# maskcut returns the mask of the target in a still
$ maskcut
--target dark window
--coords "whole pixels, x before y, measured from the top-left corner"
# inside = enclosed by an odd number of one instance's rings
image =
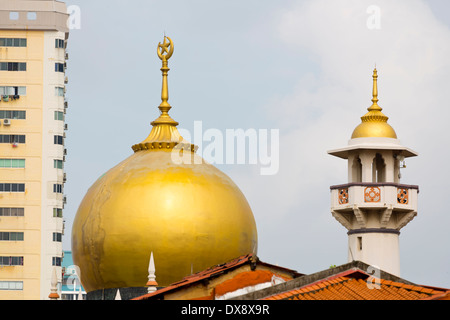
[[[60,233],[54,232],[53,235],[53,241],[56,242],[62,242],[62,233]]]
[[[26,71],[26,63],[16,62],[0,62],[0,71]]]
[[[0,208],[0,216],[24,216],[24,208]]]
[[[25,184],[7,183],[0,183],[0,192],[25,192]]]
[[[56,193],[63,193],[63,185],[61,184],[54,184],[53,187],[53,192]]]
[[[55,39],[55,48],[65,48],[65,40],[61,39]]]
[[[55,72],[64,72],[64,64],[62,63],[55,63]]]
[[[26,140],[25,137],[25,135],[0,135],[0,143],[9,143],[7,144],[19,143],[24,144]]]
[[[52,257],[52,265],[55,266],[61,266],[61,262],[62,258],[60,257]]]
[[[24,233],[22,232],[0,232],[0,241],[23,241],[24,239]]]
[[[0,265],[5,266],[23,266],[23,257],[0,257]]]
[[[54,144],[63,145],[63,136],[55,135],[54,138]]]
[[[0,38],[0,47],[26,47],[27,45],[27,39],[25,38]]]

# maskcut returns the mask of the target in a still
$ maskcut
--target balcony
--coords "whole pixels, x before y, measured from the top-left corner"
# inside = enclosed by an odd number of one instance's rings
[[[343,185],[331,186],[331,209],[334,211],[349,211],[355,208],[364,209],[376,209],[391,208],[396,211],[417,211],[417,203],[419,187],[415,185],[406,185],[394,183],[351,183]]]

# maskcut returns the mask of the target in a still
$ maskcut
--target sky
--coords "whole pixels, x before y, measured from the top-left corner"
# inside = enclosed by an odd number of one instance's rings
[[[67,4],[80,10],[70,34],[67,97],[70,105],[66,117],[69,128],[66,141],[68,153],[65,169],[67,173],[64,248],[69,251],[72,223],[79,205],[89,187],[103,174],[133,153],[131,146],[145,139],[151,130],[150,122],[158,117],[161,88],[161,63],[155,51],[165,34],[173,40],[175,51],[169,63],[170,116],[180,123],[179,129],[193,132],[196,122],[201,121],[203,130],[279,130],[279,168],[274,175],[261,175],[261,164],[215,164],[218,168],[230,176],[246,196],[254,214],[258,230],[258,256],[262,261],[293,269],[306,274],[347,263],[347,230],[332,217],[330,210],[330,186],[347,183],[347,162],[329,155],[326,151],[346,146],[354,129],[371,104],[372,72],[376,64],[379,77],[379,103],[403,145],[418,152],[419,156],[407,160],[407,168],[402,171],[402,183],[420,185],[418,216],[400,231],[401,277],[414,283],[450,288],[450,216],[447,203],[450,179],[448,137],[449,100],[448,95],[450,64],[450,3],[445,0],[291,0],[278,1],[258,0],[175,0],[85,1],[67,0]]]

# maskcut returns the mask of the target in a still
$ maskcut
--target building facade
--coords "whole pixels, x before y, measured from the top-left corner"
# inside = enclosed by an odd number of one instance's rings
[[[67,126],[64,121],[67,105],[65,97],[67,79],[65,73],[67,56],[66,49],[69,31],[67,25],[68,14],[65,3],[58,1],[23,1],[1,0],[0,5],[0,205],[0,300],[38,300],[47,299],[51,288],[52,273],[55,268],[60,289],[63,253],[62,246],[62,238],[64,231],[63,211],[65,202],[64,187],[65,179],[64,166],[66,151],[64,143]]]

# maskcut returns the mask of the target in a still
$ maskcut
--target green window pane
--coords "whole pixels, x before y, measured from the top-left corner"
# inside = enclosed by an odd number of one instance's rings
[[[63,161],[61,160],[54,160],[54,168],[59,169],[63,169]]]
[[[60,111],[55,111],[54,114],[54,120],[64,121],[64,113]]]
[[[14,168],[25,168],[25,159],[14,159],[10,160],[11,162],[11,167]]]
[[[3,168],[11,168],[11,159],[0,159],[0,167]]]

